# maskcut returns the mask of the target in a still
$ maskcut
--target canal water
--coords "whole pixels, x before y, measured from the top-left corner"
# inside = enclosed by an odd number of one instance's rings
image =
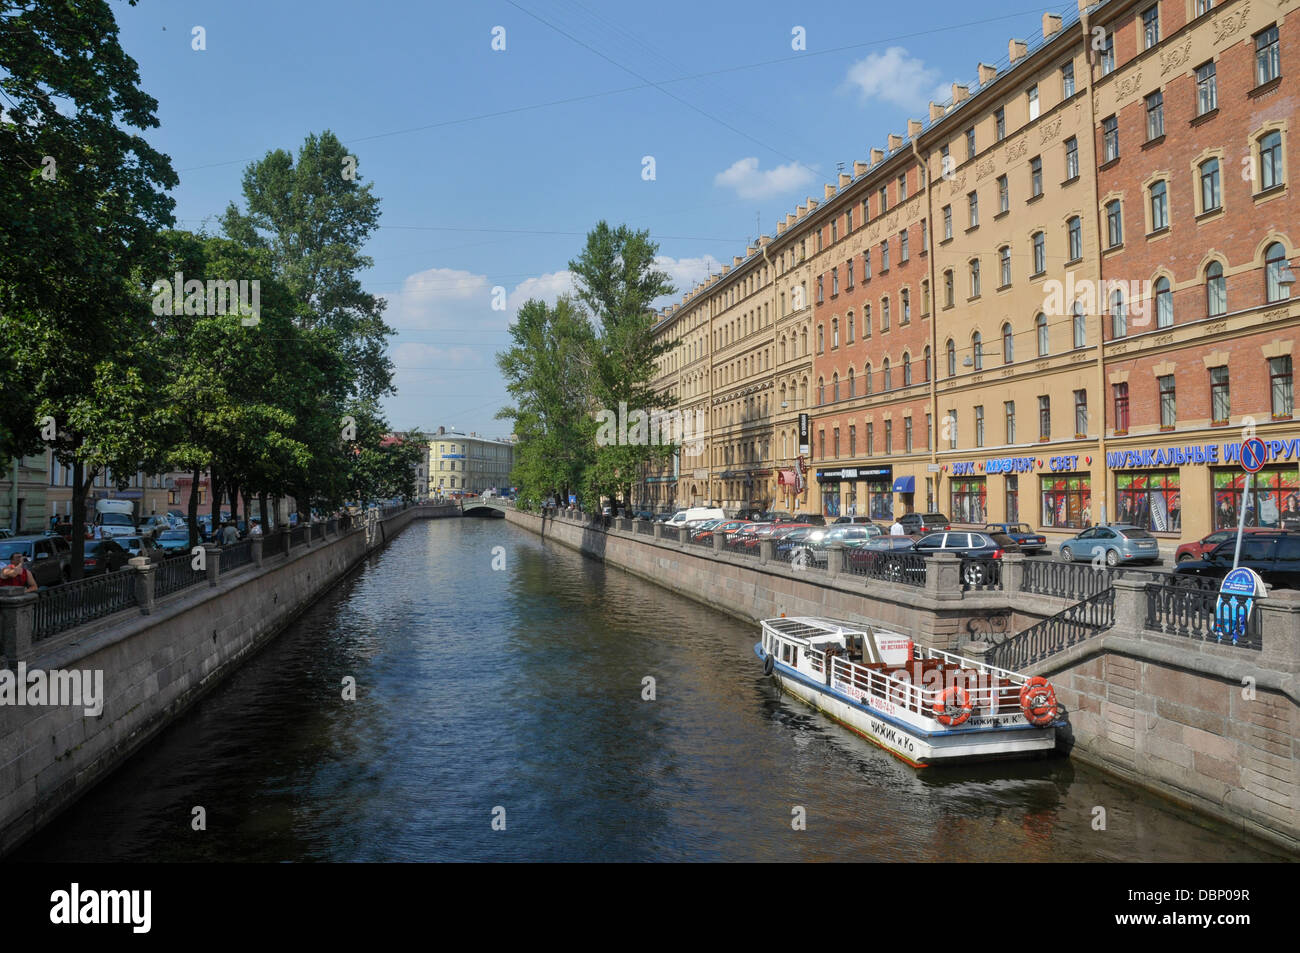
[[[140,753],[13,856],[28,861],[818,860],[963,861],[1237,861],[1276,859],[1284,855],[1067,759],[917,772],[775,689],[752,653],[757,629],[497,520],[420,520]],[[356,700],[343,699],[345,677],[356,679]],[[206,831],[192,829],[197,806],[206,814]]]

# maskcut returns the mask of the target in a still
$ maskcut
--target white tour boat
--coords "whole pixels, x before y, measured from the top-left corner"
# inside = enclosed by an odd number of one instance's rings
[[[1025,757],[1053,751],[1060,712],[1051,684],[1038,675],[1031,678],[951,653],[919,646],[906,636],[848,622],[813,617],[781,618],[762,620],[762,641],[754,646],[767,674],[774,675],[781,687],[914,767],[963,762]]]

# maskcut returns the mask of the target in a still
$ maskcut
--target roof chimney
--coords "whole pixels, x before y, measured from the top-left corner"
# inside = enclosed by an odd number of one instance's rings
[[[887,141],[888,148],[891,153],[901,147],[903,141],[901,136],[892,133],[888,134]]]
[[[909,119],[907,122],[907,133],[909,138],[914,138],[920,135],[923,130],[924,124],[919,120]]]
[[[744,259],[739,256],[733,256],[733,261],[732,266],[738,266]]]
[[[980,62],[977,66],[979,82],[981,86],[990,81],[997,75],[997,71],[996,67]]]
[[[1021,59],[1025,57],[1027,53],[1027,43],[1021,40],[1011,39],[1008,46],[1008,54],[1010,62],[1013,65]]]
[[[874,166],[883,161],[884,156],[884,152],[878,148],[872,148],[870,151],[870,156],[871,164]]]
[[[859,176],[865,173],[870,167],[868,163],[859,160],[855,160],[853,165],[854,169],[854,177]]]
[[[852,182],[853,176],[846,173],[840,173],[838,179],[838,184],[841,189]]]
[[[945,111],[943,106],[932,101],[929,104],[929,115],[931,123],[943,117]]]
[[[954,106],[966,100],[969,96],[969,87],[961,84],[952,83],[952,100]]]
[[[795,213],[787,213],[785,222],[787,227],[788,227],[794,224],[798,217]]]
[[[784,233],[786,229],[787,225],[785,221],[781,221],[777,223],[776,230],[778,236]]]
[[[836,187],[830,184],[824,184],[824,199],[830,199],[835,195],[837,190]]]
[[[1042,30],[1044,39],[1048,39],[1061,31],[1062,27],[1062,19],[1060,15],[1051,13],[1044,13],[1042,17]]]
[[[803,218],[807,213],[808,207],[804,205],[798,205],[796,212],[797,219]],[[811,198],[807,201],[811,202]]]

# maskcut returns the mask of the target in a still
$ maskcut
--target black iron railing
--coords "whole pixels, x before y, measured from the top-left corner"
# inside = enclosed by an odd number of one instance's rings
[[[155,572],[155,599],[160,599],[206,580],[206,571],[192,569],[193,557],[189,552],[167,558],[159,563]]]
[[[1114,625],[1114,589],[1107,588],[993,647],[988,654],[987,661],[994,666],[1013,671],[1018,671],[1109,629]]]
[[[305,525],[296,525],[291,528],[290,533],[291,546],[296,546],[303,545],[307,540],[308,527]]]
[[[263,536],[263,557],[264,559],[281,554],[285,552],[285,543],[286,535],[278,530]]]
[[[876,580],[899,583],[920,587],[925,585],[928,561],[924,556],[914,553],[860,549],[846,554],[846,573]]]
[[[252,549],[252,540],[248,539],[222,548],[220,556],[220,572],[224,574],[249,564],[253,562]]]
[[[1248,606],[1244,597],[1227,597],[1223,608],[1219,609],[1219,592],[1213,580],[1199,580],[1192,577],[1179,577],[1178,583],[1148,583],[1145,588],[1146,614],[1144,628],[1148,631],[1251,649],[1262,648],[1260,615],[1259,608]]]
[[[136,572],[130,568],[52,587],[39,592],[35,612],[35,622],[32,642],[39,642],[66,630],[138,604],[136,593]]]
[[[1069,599],[1074,601],[1086,599],[1111,586],[1115,573],[1108,568],[1096,567],[1090,563],[1070,563],[1040,559],[1026,559],[1022,562],[1023,570],[1021,590],[1031,593]]]
[[[998,559],[973,557],[961,559],[960,574],[963,591],[1002,590],[1002,561]]]
[[[331,518],[326,521],[326,533],[332,535],[337,535],[338,531],[338,518]]]
[[[323,541],[325,537],[325,524],[318,522],[312,524],[310,528],[313,541]]]

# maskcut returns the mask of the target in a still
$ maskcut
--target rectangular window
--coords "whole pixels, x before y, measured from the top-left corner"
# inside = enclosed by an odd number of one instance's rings
[[[851,291],[854,287],[854,263],[851,259],[846,262],[846,289]]]
[[[945,240],[952,239],[953,235],[952,216],[952,207],[947,205],[943,207],[943,227]]]
[[[851,206],[846,211],[845,217],[846,225],[846,234],[851,233],[853,229],[854,216],[853,209]]]
[[[1043,195],[1042,166],[1042,162],[1041,157],[1036,156],[1030,160],[1031,182],[1031,197],[1037,197]]]
[[[874,424],[869,421],[866,425],[866,453],[869,457],[874,454]]]
[[[1290,418],[1293,412],[1292,358],[1288,355],[1269,359],[1272,413],[1274,418]]]
[[[881,303],[881,326],[882,332],[890,330],[890,299],[886,296]]]
[[[878,191],[879,199],[880,213],[884,214],[888,207],[887,190],[887,186],[881,186]]]
[[[1197,68],[1195,72],[1197,91],[1197,115],[1203,115],[1217,109],[1217,90],[1216,67],[1212,61]]]
[[[1087,436],[1088,420],[1087,392],[1085,388],[1074,392],[1075,418],[1075,432],[1076,438],[1083,438]]]
[[[1256,64],[1256,85],[1262,85],[1280,76],[1280,60],[1278,27],[1274,25],[1255,36]]]
[[[1281,133],[1277,131],[1271,131],[1259,139],[1260,156],[1261,188],[1266,190],[1280,186],[1283,182],[1282,152]]]
[[[1105,38],[1103,45],[1100,51],[1100,67],[1101,75],[1105,76],[1114,71],[1115,67],[1114,40],[1114,33],[1108,33]]]
[[[973,228],[977,227],[979,223],[978,202],[978,196],[976,192],[972,192],[968,194],[969,222],[969,227]]]
[[[881,269],[882,273],[887,272],[890,266],[889,242],[887,238],[881,245]]]
[[[979,259],[975,259],[970,262],[970,277],[971,297],[979,297],[981,293],[981,286],[980,263]]]
[[[944,289],[945,307],[952,307],[954,304],[954,285],[953,272],[950,270],[944,272]]]
[[[1103,119],[1103,162],[1109,162],[1119,157],[1118,123],[1115,114]]]
[[[1040,433],[1039,434],[1039,441],[1045,441],[1050,440],[1051,429],[1050,408],[1050,396],[1043,395],[1038,398]]]
[[[908,196],[908,187],[905,173],[899,175],[897,180],[898,200],[900,203],[906,200]]]
[[[870,252],[867,248],[863,253],[863,281],[868,281],[872,278]]]
[[[999,176],[997,180],[999,203],[999,213],[1007,212],[1009,209],[1009,185],[1007,175]]]
[[[1119,434],[1127,434],[1129,427],[1129,410],[1128,383],[1113,383],[1112,388],[1114,408],[1114,433]]]
[[[900,234],[900,263],[906,263],[909,259],[909,235],[907,230],[903,230]]]
[[[975,128],[971,127],[965,133],[967,152],[968,158],[973,158],[976,154],[976,145]]]
[[[1062,95],[1063,99],[1067,99],[1071,97],[1075,94],[1075,88],[1074,65],[1072,61],[1061,66],[1062,86]]]
[[[941,175],[946,176],[953,172],[954,164],[950,154],[949,146],[946,144],[941,147]]]
[[[974,409],[975,417],[975,447],[984,447],[984,409],[983,405],[976,405]]]
[[[1202,164],[1200,168],[1202,207],[1202,213],[1218,209],[1221,205],[1221,196],[1219,164],[1217,159],[1211,159]]]
[[[1038,86],[1035,85],[1029,88],[1027,95],[1028,99],[1028,112],[1030,121],[1036,120],[1039,116],[1039,95]]]
[[[1176,404],[1175,379],[1173,375],[1165,375],[1157,378],[1160,409],[1160,425],[1162,430],[1173,430],[1176,424]]]
[[[948,413],[949,443],[950,449],[957,449],[958,445],[957,409],[950,409]]]
[[[884,420],[884,450],[885,454],[892,454],[892,420]]]
[[[1167,185],[1161,181],[1153,184],[1150,190],[1151,202],[1152,230],[1158,231],[1168,227]]]
[[[1154,470],[1138,473],[1116,473],[1117,515],[1119,522],[1136,525],[1146,530],[1158,532],[1177,532],[1181,530],[1181,500],[1180,473],[1175,470]]]
[[[933,432],[932,423],[932,415],[927,412],[925,421],[926,431],[926,450],[930,450],[932,447],[932,436]]]
[[[824,276],[818,276],[817,281],[817,299],[818,303],[824,302]]]
[[[1141,13],[1144,50],[1150,49],[1159,42],[1160,35],[1158,6],[1154,5]]]
[[[905,441],[904,448],[906,453],[911,453],[913,450],[913,428],[912,417],[904,417],[904,437]]]
[[[1005,115],[1005,108],[999,107],[995,112],[995,141],[1000,141],[1004,139],[1006,134]]]
[[[1078,177],[1079,173],[1078,145],[1077,138],[1072,136],[1066,140],[1065,147],[1066,161],[1065,172],[1067,181]]]
[[[856,456],[856,425],[849,425],[849,456],[851,458]]]
[[[1107,220],[1109,247],[1117,247],[1123,244],[1122,217],[1122,209],[1119,201],[1115,200],[1107,205]]]
[[[1159,138],[1164,135],[1163,110],[1163,98],[1161,90],[1146,96],[1146,132],[1148,141]]]
[[[833,444],[834,458],[840,458],[840,428],[836,426],[833,430]]]
[[[1020,519],[1018,505],[1018,475],[1009,475],[1004,478],[1005,482],[1006,520],[1012,523],[1018,523]]]
[[[1069,221],[1067,226],[1068,238],[1068,249],[1070,261],[1079,261],[1082,257],[1081,219],[1078,217],[1072,217]]]
[[[1034,275],[1040,275],[1046,272],[1045,236],[1044,232],[1037,232],[1033,238],[1033,259]]]
[[[1006,439],[1006,443],[1010,445],[1016,443],[1016,434],[1015,405],[1014,401],[1006,401],[1004,405]]]
[[[855,335],[855,319],[853,313],[850,311],[847,316],[846,321],[846,343],[851,345],[854,341]],[[852,397],[852,387],[850,394]]]
[[[1054,474],[1040,477],[1042,509],[1041,527],[1048,528],[1079,529],[1092,523],[1090,487],[1090,477]]]
[[[920,221],[921,231],[921,254],[925,254],[928,249],[928,220],[924,218]]]
[[[1210,368],[1210,383],[1212,418],[1212,424],[1227,424],[1230,416],[1230,396],[1228,376],[1228,368],[1224,366]]]
[[[832,296],[837,296],[839,293],[839,284],[838,269],[833,267],[831,274],[832,276]]]

